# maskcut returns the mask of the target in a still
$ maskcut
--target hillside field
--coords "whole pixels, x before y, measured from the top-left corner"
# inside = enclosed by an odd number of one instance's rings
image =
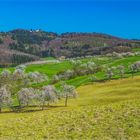
[[[112,139],[116,140],[125,139],[134,140],[138,140],[140,136],[140,100],[140,94],[139,90],[140,82],[140,76],[133,78],[129,78],[121,80],[115,80],[102,83],[93,84],[77,87],[78,97],[74,99],[69,100],[69,104],[68,107],[63,107],[63,103],[60,102],[54,106],[43,111],[38,111],[18,113],[4,113],[0,114],[0,139],[3,140],[8,139],[12,140],[19,139],[35,140],[48,139],[88,139],[107,140]]]
[[[110,79],[106,79],[106,71],[100,71],[93,74],[86,74],[82,76],[77,75],[76,77],[67,80],[63,80],[67,83],[75,86],[78,94],[77,98],[68,100],[68,107],[64,107],[64,99],[59,100],[57,103],[53,104],[49,107],[45,106],[45,110],[42,111],[40,107],[32,107],[23,109],[21,112],[14,113],[9,110],[5,109],[0,115],[0,140],[20,140],[24,139],[29,140],[42,140],[51,139],[58,140],[76,139],[81,139],[110,140],[139,140],[140,134],[140,78],[140,71],[135,72],[133,78],[129,67],[130,65],[140,60],[140,55],[137,56],[131,56],[120,58],[116,58],[104,56],[99,56],[87,58],[78,58],[83,64],[89,62],[93,62],[99,66],[104,67],[116,67],[122,64],[125,68],[125,73],[123,79],[117,73]],[[32,84],[29,86],[39,89],[45,85],[51,84],[51,78],[55,75],[62,72],[73,69],[73,66],[69,60],[65,60],[58,63],[35,64],[27,65],[25,72],[33,72],[37,71],[48,76],[49,81],[39,82],[41,83]],[[90,79],[91,76],[97,76],[97,81],[93,82]],[[53,85],[59,88],[61,80]],[[8,68],[11,72],[16,68],[12,67]],[[13,104],[18,106],[17,100],[15,99]],[[53,58],[49,58],[49,60],[56,60]],[[47,62],[47,58],[43,59]],[[0,68],[0,72],[4,69]]]

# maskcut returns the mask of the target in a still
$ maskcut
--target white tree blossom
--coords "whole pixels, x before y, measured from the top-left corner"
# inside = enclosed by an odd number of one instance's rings
[[[133,68],[136,72],[140,70],[140,61],[138,61],[133,64],[132,65]]]
[[[116,68],[119,70],[119,74],[121,77],[122,78],[123,78],[125,71],[125,67],[121,65]]]
[[[47,101],[48,105],[51,103],[58,101],[57,100],[57,92],[54,86],[50,85],[46,86],[44,86],[43,89],[42,93],[40,98],[42,102],[42,111],[44,108],[44,106]]]
[[[87,64],[87,68],[89,72],[90,73],[94,73],[96,69],[96,64],[93,62],[89,61]]]
[[[24,71],[26,68],[26,66],[24,65],[19,65],[15,68],[18,69],[20,69]]]
[[[16,80],[20,80],[24,78],[25,76],[24,70],[20,69],[16,69],[13,73],[13,79]]]
[[[136,72],[140,71],[140,61],[138,61],[134,63],[129,66],[130,70],[131,70],[132,76],[133,78],[134,72]]]
[[[53,84],[59,81],[60,80],[59,76],[55,75],[53,76],[52,77],[51,81]]]
[[[10,77],[11,73],[10,71],[5,69],[6,70],[3,70],[1,74],[1,78],[6,78],[6,79]]]
[[[113,70],[111,68],[107,68],[106,75],[108,79],[111,79],[114,75]]]
[[[6,106],[9,106],[10,105],[12,100],[11,99],[11,95],[10,91],[6,88],[6,85],[5,85],[1,87],[0,90],[0,111],[1,113],[1,109]]]
[[[18,93],[18,98],[20,106],[22,105],[27,106],[28,106],[30,102],[34,97],[34,89],[32,88],[22,88]]]
[[[34,100],[38,101],[39,97],[36,93],[36,92],[37,91],[32,88],[27,88],[29,84],[42,82],[48,80],[48,77],[44,74],[38,73],[40,72],[25,73],[25,67],[21,65],[17,67],[13,73],[8,70],[4,70],[0,75],[0,99],[0,107],[7,103],[8,103],[9,100],[11,95],[14,97],[15,97],[15,94],[18,100],[20,105],[27,106],[28,104],[35,103]],[[8,91],[7,88],[3,85],[7,85],[9,89]],[[8,94],[8,93],[12,92],[10,93],[12,94]],[[7,93],[6,92],[7,90]]]
[[[72,70],[67,70],[64,74],[65,79],[69,79],[74,75],[74,71]]]
[[[28,75],[29,78],[35,83],[44,82],[42,81],[47,81],[48,79],[49,78],[45,75],[38,72],[30,72]]]
[[[77,95],[77,93],[74,86],[65,84],[66,83],[61,83],[63,84],[62,87],[62,92],[61,97],[64,98],[65,98],[65,106],[67,106],[68,99],[71,98],[75,98]]]

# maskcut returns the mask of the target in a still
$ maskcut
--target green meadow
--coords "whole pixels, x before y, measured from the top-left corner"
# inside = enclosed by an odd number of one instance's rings
[[[125,69],[126,73],[124,79],[126,76],[126,78],[131,76],[130,70],[129,69],[129,65],[130,65],[135,62],[140,60],[140,56],[136,56],[126,57],[118,59],[114,59],[111,57],[105,57],[100,56],[96,57],[88,58],[78,59],[82,61],[82,63],[85,63],[89,61],[95,62],[97,65],[101,66],[114,67],[114,66],[116,67],[120,65],[126,66],[125,67]],[[62,61],[59,63],[46,64],[34,65],[30,65],[26,68],[26,72],[31,72],[38,71],[45,74],[50,78],[54,75],[61,72],[65,72],[66,70],[74,68],[73,67],[69,60],[64,60],[66,61]],[[67,80],[65,81],[69,84],[71,84],[77,87],[81,85],[88,84],[90,83],[90,81],[89,79],[93,74],[91,75],[78,76],[69,80]],[[99,81],[105,80],[105,71],[101,71],[94,74],[97,77]],[[43,86],[43,85],[48,83],[49,82],[45,82],[35,85],[32,86],[34,87],[39,87]],[[112,78],[116,79],[121,78],[117,75],[116,75]],[[139,71],[138,73],[135,73],[135,75],[139,75]],[[59,83],[55,84],[58,85],[59,85]]]

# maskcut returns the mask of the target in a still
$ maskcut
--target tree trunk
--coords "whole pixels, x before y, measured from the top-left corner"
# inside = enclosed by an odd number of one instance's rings
[[[65,103],[65,107],[67,107],[67,105],[68,97],[66,95]]]
[[[134,76],[134,72],[132,70],[132,79]]]
[[[27,102],[26,107],[29,107],[29,103],[28,104]]]
[[[44,110],[45,102],[46,101],[43,101],[42,110]]]
[[[26,106],[29,107],[29,103],[30,99],[28,98]]]
[[[123,79],[123,75],[121,73],[121,79]]]
[[[21,103],[19,97],[18,98],[19,107],[21,107]]]
[[[0,114],[2,112],[2,108],[0,106]]]

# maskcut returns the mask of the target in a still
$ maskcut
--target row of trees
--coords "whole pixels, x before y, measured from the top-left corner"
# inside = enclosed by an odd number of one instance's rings
[[[77,94],[74,86],[65,84],[63,83],[61,90],[57,90],[54,86],[51,85],[45,86],[41,89],[25,88],[23,88],[16,93],[14,97],[14,98],[16,97],[18,101],[20,109],[23,107],[29,107],[30,105],[35,106],[40,106],[42,109],[42,111],[47,103],[48,107],[51,103],[55,103],[59,100],[63,98],[65,99],[65,106],[67,106],[68,100],[70,98],[75,98]],[[8,86],[5,85],[0,88],[0,113],[2,110],[2,108],[8,107],[12,109],[14,109],[13,101],[13,97],[8,87]]]
[[[109,67],[104,68],[105,72],[105,78],[109,79],[109,80],[113,78],[113,76],[116,76],[117,75],[121,77],[121,79],[125,77],[126,71],[126,70],[125,66],[121,65],[120,65],[116,67],[112,67],[108,68]],[[138,61],[128,66],[128,68],[132,76],[133,79],[134,73],[135,73],[140,71],[140,61]],[[95,75],[91,75],[93,76],[90,76],[89,80],[92,82],[97,82],[99,80]]]
[[[60,89],[62,90],[58,90],[52,85],[45,86],[40,89],[38,89],[30,88],[30,85],[34,83],[38,83],[49,80],[48,79],[48,77],[38,72],[35,72],[25,73],[25,66],[21,65],[17,67],[16,68],[14,72],[7,71],[9,70],[4,70],[0,75],[0,113],[2,109],[2,108],[9,107],[13,109],[15,108],[14,103],[15,98],[17,100],[19,104],[18,107],[25,107],[30,105],[34,105],[41,106],[43,110],[46,104],[48,104],[53,103],[57,101],[62,98],[65,98],[65,106],[67,106],[67,102],[69,98],[73,98],[76,97],[76,93],[75,88],[74,86],[68,85],[65,83],[63,83]]]
[[[136,52],[127,52],[119,53],[115,52],[106,54],[107,57],[118,58],[128,57],[133,56],[140,56],[140,52],[138,51]]]
[[[12,55],[11,58],[11,63],[15,65],[19,65],[19,64],[33,61],[38,60],[39,60],[39,57],[38,57],[31,55],[26,55],[20,54],[22,55],[18,54],[16,54],[16,53]]]
[[[107,68],[106,71],[106,76],[109,80],[110,79],[115,75],[120,75],[121,78],[123,78],[126,72],[125,67],[122,65],[120,65],[116,67]],[[134,74],[135,73],[140,71],[140,61],[138,61],[128,66],[128,68],[130,71],[132,75],[133,78]]]
[[[105,72],[105,76],[107,79],[111,79],[113,76],[118,75],[122,78],[123,78],[126,72],[126,70],[125,66],[121,65],[114,67],[116,66],[112,67],[104,66],[100,66],[96,64],[92,61],[86,62],[87,63],[82,63],[82,61],[78,60],[72,60],[74,59],[70,60],[70,61],[72,65],[73,66],[71,70],[68,70],[63,72],[59,72],[58,74],[53,76],[51,80],[53,84],[58,82],[62,80],[68,80],[77,76],[81,76],[85,75],[94,74],[98,72],[104,71]],[[140,69],[140,61],[138,61],[128,66],[128,69],[131,73],[133,77],[134,73],[139,71]],[[98,79],[94,77],[96,76],[92,76],[91,78],[90,76],[91,81],[95,81],[95,79]]]
[[[61,80],[67,80],[73,78],[77,76],[81,76],[91,74],[95,74],[97,72],[101,71],[101,67],[96,64],[92,61],[91,61],[84,63],[82,61],[78,60],[72,60],[74,59],[70,60],[70,62],[72,65],[72,69],[70,70],[64,71],[63,73],[63,71],[58,73],[58,74],[53,76],[52,79],[52,83],[55,83]]]
[[[118,76],[119,74],[121,78],[123,78],[125,73],[125,67],[122,65],[120,65],[120,66],[108,68],[106,70],[106,77],[109,79],[111,79],[113,76],[118,74]]]

